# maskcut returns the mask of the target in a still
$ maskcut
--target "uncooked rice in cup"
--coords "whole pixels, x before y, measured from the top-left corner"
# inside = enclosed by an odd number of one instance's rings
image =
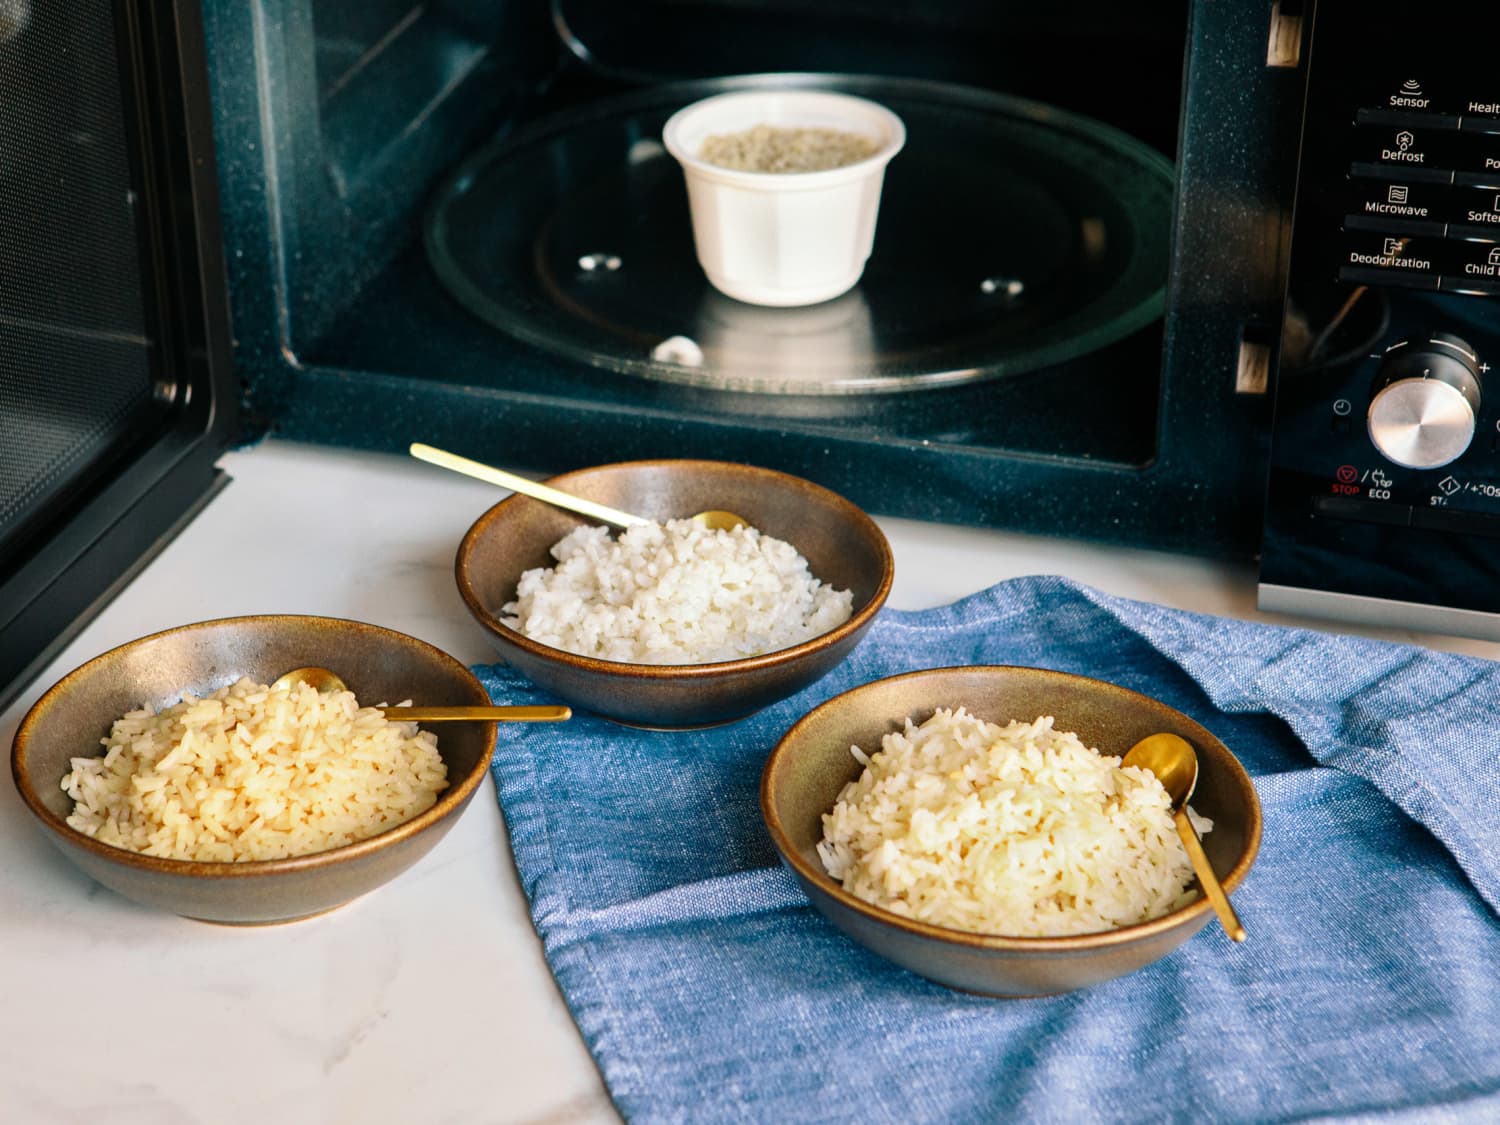
[[[411,723],[388,720],[377,707],[360,707],[352,691],[321,693],[308,684],[275,689],[246,678],[201,698],[189,696],[157,713],[147,707],[127,713],[113,723],[102,757],[77,757],[61,784],[76,804],[66,823],[101,842],[155,857],[213,862],[281,859],[323,851],[373,836],[410,819],[432,806],[448,781],[435,736]]]
[[[579,527],[550,548],[557,566],[527,570],[519,580],[516,598],[501,608],[502,624],[544,645],[601,660],[658,665],[696,664],[730,661],[782,650],[826,633],[847,621],[852,613],[852,592],[834,589],[811,575],[807,562],[792,545],[752,528],[710,529],[686,519],[632,526],[613,539],[605,526]]]
[[[790,127],[759,124],[735,133],[709,135],[703,140],[698,156],[706,163],[732,170],[772,173],[797,173],[828,170],[853,164],[873,156],[881,147],[879,141],[858,133],[830,128]]]
[[[845,786],[832,810],[823,816],[824,836],[817,849],[827,872],[855,896],[895,914],[937,926],[983,934],[1022,937],[1060,936],[1104,931],[1161,916],[1194,899],[1192,867],[1175,829],[1169,796],[1155,775],[1088,747],[1074,733],[1055,730],[1050,716],[999,726],[958,710],[940,709],[918,727],[908,717],[903,730],[887,735],[874,755],[850,748],[865,770]],[[1200,834],[1211,829],[1212,822],[1189,811]]]

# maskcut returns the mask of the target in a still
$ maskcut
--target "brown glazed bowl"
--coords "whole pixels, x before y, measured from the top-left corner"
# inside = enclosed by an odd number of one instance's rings
[[[570,704],[623,723],[657,729],[683,729],[736,721],[815,682],[843,660],[864,635],[889,594],[894,573],[893,556],[884,534],[866,513],[839,495],[796,476],[742,464],[700,460],[655,460],[604,465],[571,472],[547,481],[555,488],[660,522],[709,510],[733,510],[765,534],[790,542],[808,561],[811,573],[821,581],[853,592],[853,614],[842,626],[800,645],[754,658],[696,665],[649,665],[606,661],[574,654],[541,644],[500,623],[499,609],[513,599],[523,571],[555,565],[549,548],[588,519],[519,494],[505,499],[483,514],[466,533],[456,557],[456,580],[461,596],[504,659],[537,684]]]
[[[436,732],[449,783],[434,805],[413,819],[370,838],[321,853],[269,861],[203,862],[154,858],[98,842],[66,825],[73,801],[59,786],[73,757],[97,754],[115,719],[146,703],[160,709],[178,701],[186,693],[205,694],[247,676],[263,684],[298,666],[323,665],[340,674],[363,705],[409,700],[422,705],[484,705],[490,702],[482,685],[461,662],[425,642],[391,630],[350,620],[308,616],[270,615],[221,619],[183,626],[135,640],[97,657],[68,674],[45,693],[22,720],[11,749],[12,774],[20,795],[49,837],[86,874],[127,898],[195,919],[232,924],[262,924],[289,921],[328,911],[386,883],[425,855],[456,822],[485,775],[496,739],[493,722],[447,722]]]
[[[795,724],[774,748],[764,767],[760,792],[763,816],[774,844],[816,908],[849,937],[908,970],[958,990],[1000,997],[1026,997],[1064,993],[1129,973],[1163,957],[1215,919],[1209,902],[1202,895],[1167,916],[1110,931],[1065,937],[1029,938],[970,934],[903,918],[854,897],[825,872],[815,846],[822,837],[821,816],[832,808],[843,786],[858,777],[862,768],[849,751],[853,744],[872,754],[886,734],[901,729],[906,716],[922,723],[937,709],[964,707],[977,717],[1000,723],[1052,715],[1059,730],[1070,730],[1102,753],[1118,757],[1147,734],[1166,731],[1185,737],[1197,749],[1201,770],[1191,806],[1215,822],[1202,843],[1227,893],[1243,882],[1258,852],[1262,825],[1260,805],[1250,777],[1229,750],[1204,727],[1159,701],[1103,681],[1032,667],[976,666],[919,671],[871,682],[827,701]]]

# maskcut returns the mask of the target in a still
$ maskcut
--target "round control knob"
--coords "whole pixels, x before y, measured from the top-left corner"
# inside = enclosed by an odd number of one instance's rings
[[[1374,395],[1368,411],[1368,436],[1382,455],[1399,466],[1415,469],[1431,469],[1446,465],[1464,453],[1474,436],[1480,404],[1479,362],[1473,348],[1457,336],[1437,333],[1399,342],[1386,351],[1374,383]]]

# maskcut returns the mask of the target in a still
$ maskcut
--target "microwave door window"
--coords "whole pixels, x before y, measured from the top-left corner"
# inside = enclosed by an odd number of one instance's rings
[[[179,47],[190,22],[168,4],[145,9],[104,0],[49,4],[12,0],[0,3],[0,207],[6,208],[0,227],[0,694],[5,696],[122,583],[211,486],[212,472],[189,456],[212,428],[216,393],[206,378],[205,290],[177,267],[199,257],[195,216],[186,146]]]

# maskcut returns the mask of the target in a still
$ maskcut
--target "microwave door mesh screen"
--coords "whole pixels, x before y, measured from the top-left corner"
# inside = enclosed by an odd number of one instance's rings
[[[101,0],[79,0],[77,4],[15,6],[10,22],[0,21],[0,89],[25,92],[0,113],[0,193],[12,221],[0,223],[0,544],[22,538],[125,443],[139,436],[141,422],[161,410],[155,401],[140,254],[136,191],[129,151],[129,125],[120,75],[106,62],[117,55],[111,5]]]

